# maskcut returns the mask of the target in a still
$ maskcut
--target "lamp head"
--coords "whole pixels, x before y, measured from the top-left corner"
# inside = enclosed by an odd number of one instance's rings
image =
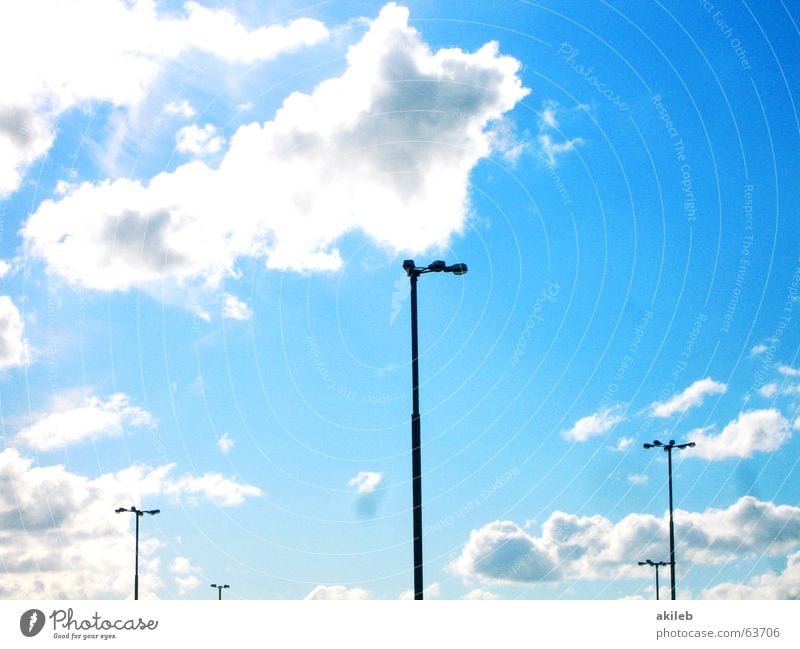
[[[408,276],[411,276],[414,272],[416,268],[415,263],[413,260],[408,259],[403,261],[403,268],[406,272]]]
[[[115,511],[115,513],[122,513],[130,510],[127,509],[125,508],[117,508]]]
[[[467,273],[468,269],[466,264],[462,263],[457,263],[452,265],[448,266],[444,269],[447,272],[453,273],[455,275],[462,275]]]
[[[155,515],[160,513],[160,509],[155,509],[151,510],[148,510],[144,513],[147,513],[151,515]]]
[[[436,260],[430,264],[427,268],[429,271],[436,272],[441,272],[446,270],[447,266],[443,260]]]

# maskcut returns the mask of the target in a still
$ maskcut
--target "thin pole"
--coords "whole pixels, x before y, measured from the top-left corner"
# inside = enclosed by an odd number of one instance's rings
[[[221,601],[222,597],[221,599],[222,586],[218,586],[218,600]]]
[[[675,544],[674,533],[673,510],[672,468],[672,462],[671,457],[672,445],[670,444],[665,447],[668,455],[668,480],[669,502],[669,524],[670,546],[670,569],[671,591],[671,599],[676,600],[675,565]]]
[[[136,538],[135,547],[135,574],[134,595],[134,599],[138,601],[138,590],[139,576],[138,565],[139,543],[139,512],[134,511],[136,522],[135,528],[136,532],[135,534]]]
[[[655,565],[655,575],[656,595],[656,599],[659,600],[660,599],[659,594],[659,565],[657,562]]]
[[[421,445],[421,427],[419,407],[418,335],[417,310],[417,273],[411,273],[410,277],[411,299],[411,337],[412,359],[412,400],[413,408],[411,420],[412,426],[412,477],[413,529],[414,581],[414,600],[423,600],[422,518]]]

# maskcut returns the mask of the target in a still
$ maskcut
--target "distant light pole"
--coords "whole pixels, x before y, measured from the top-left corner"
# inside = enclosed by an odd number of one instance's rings
[[[444,261],[438,260],[425,267],[416,267],[414,260],[404,260],[403,267],[410,279],[411,299],[411,340],[412,362],[412,402],[413,408],[411,420],[412,444],[413,553],[414,559],[414,600],[423,600],[422,518],[421,467],[421,434],[419,404],[418,339],[417,310],[417,280],[420,275],[432,272],[446,272],[461,276],[468,271],[467,264],[459,263],[448,266]]]
[[[160,513],[160,509],[146,510],[140,510],[132,506],[128,509],[124,508],[119,508],[114,511],[117,513],[130,512],[135,514],[136,523],[135,528],[135,536],[136,540],[135,547],[135,570],[134,593],[134,599],[138,601],[138,591],[139,573],[138,569],[139,545],[139,518],[145,514],[154,515]]]
[[[652,444],[646,443],[642,446],[646,449],[657,447],[662,448],[667,453],[668,459],[668,480],[669,502],[669,531],[670,553],[670,565],[671,597],[672,601],[676,599],[675,571],[675,548],[674,533],[673,510],[672,469],[672,450],[690,448],[695,446],[695,442],[691,442],[682,444],[676,444],[674,440],[669,440],[668,444],[664,444],[658,440],[654,440]]]
[[[669,563],[664,561],[654,562],[648,558],[647,560],[638,562],[639,566],[649,565],[655,567],[655,588],[656,600],[659,600],[659,567],[664,566],[670,565]]]
[[[221,602],[222,598],[221,594],[223,589],[226,589],[230,587],[228,584],[220,585],[215,584],[211,584],[210,587],[219,589],[218,590],[218,598]]]

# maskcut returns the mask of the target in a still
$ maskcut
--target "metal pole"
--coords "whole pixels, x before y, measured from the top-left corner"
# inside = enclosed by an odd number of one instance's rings
[[[659,600],[660,599],[659,594],[659,565],[657,562],[655,565],[655,575],[656,595],[656,599]]]
[[[218,600],[221,601],[221,598],[222,586],[218,586]]]
[[[423,600],[423,568],[422,545],[422,493],[421,470],[421,427],[419,407],[418,335],[417,312],[417,274],[413,271],[410,275],[411,303],[411,337],[412,359],[412,400],[413,408],[411,420],[412,426],[412,477],[413,529],[414,581],[414,600]]]
[[[138,565],[139,543],[139,512],[134,510],[136,522],[135,530],[136,530],[135,537],[136,535],[135,548],[135,574],[134,595],[134,599],[138,601],[138,588],[139,576]]]
[[[674,533],[673,510],[672,468],[671,452],[672,450],[672,442],[665,447],[668,455],[668,480],[669,502],[669,524],[670,546],[670,569],[671,591],[671,599],[676,600],[675,565],[675,544]]]

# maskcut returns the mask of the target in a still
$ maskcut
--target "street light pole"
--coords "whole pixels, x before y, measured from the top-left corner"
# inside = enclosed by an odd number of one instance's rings
[[[668,444],[664,444],[658,440],[654,440],[652,444],[646,443],[642,446],[646,449],[657,447],[663,448],[668,457],[668,481],[669,503],[669,531],[670,553],[670,567],[671,599],[676,600],[675,563],[675,548],[674,531],[673,508],[672,467],[672,451],[675,447],[680,450],[693,447],[695,446],[695,442],[691,442],[682,444],[676,444],[674,440],[669,440]]]
[[[139,545],[139,518],[145,514],[154,515],[160,513],[160,509],[148,510],[140,510],[133,506],[128,509],[124,508],[119,508],[115,510],[115,513],[131,512],[135,514],[135,569],[134,592],[134,599],[138,601],[139,569],[138,571]]]
[[[414,600],[423,600],[422,503],[421,455],[421,426],[419,406],[418,332],[417,309],[417,279],[422,274],[430,272],[447,272],[463,276],[467,271],[467,264],[454,264],[448,267],[444,261],[436,261],[425,267],[417,267],[413,260],[405,260],[402,265],[410,280],[411,316],[412,391],[411,439],[412,453],[412,488],[413,534],[414,582]]]
[[[656,600],[660,600],[659,593],[660,588],[659,585],[659,567],[664,566],[671,565],[667,562],[661,561],[657,562],[647,559],[647,560],[638,562],[639,566],[649,565],[655,567],[655,588]]]
[[[218,590],[218,598],[221,602],[222,599],[221,594],[223,589],[226,589],[230,587],[228,584],[220,585],[215,584],[211,584],[210,587],[219,589]]]

